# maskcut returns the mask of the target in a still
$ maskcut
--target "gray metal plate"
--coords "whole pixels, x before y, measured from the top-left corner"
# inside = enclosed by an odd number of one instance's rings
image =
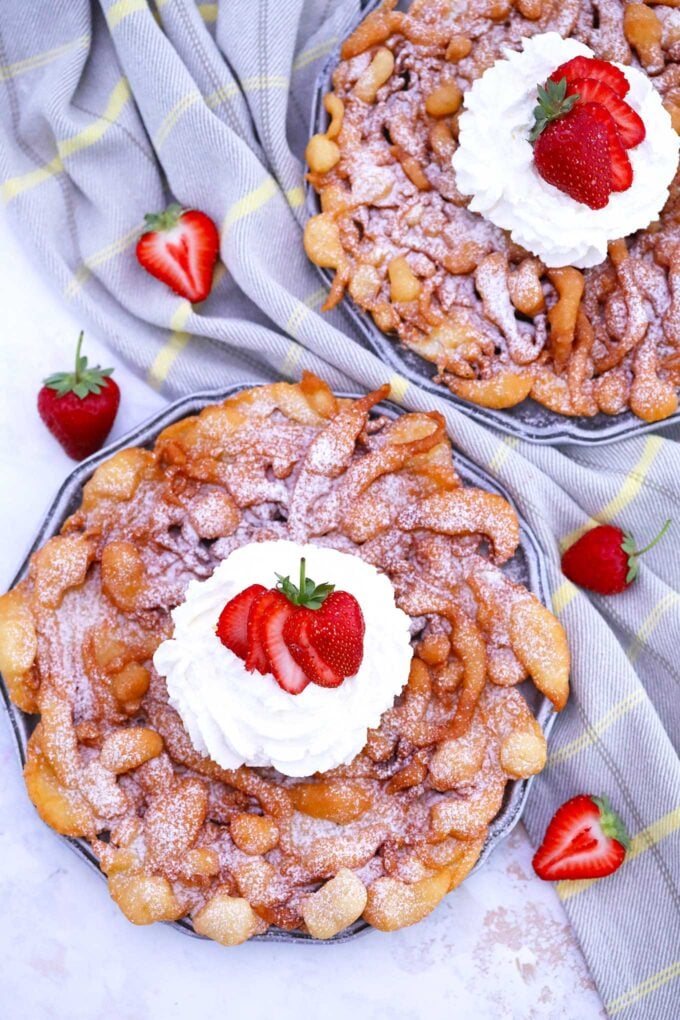
[[[672,425],[680,421],[680,409],[662,422],[646,423],[628,410],[614,418],[601,413],[593,417],[564,417],[528,399],[515,407],[504,410],[483,408],[451,393],[446,386],[434,382],[436,367],[409,349],[395,337],[390,337],[377,328],[371,316],[346,295],[340,305],[353,322],[366,344],[380,359],[420,388],[455,404],[461,412],[480,423],[530,442],[549,445],[568,443],[580,445],[603,445]],[[328,117],[323,107],[323,98],[331,86],[331,75],[339,60],[340,42],[330,54],[319,76],[312,109],[310,134],[326,131]],[[310,217],[321,212],[319,198],[311,185],[306,183],[306,209]],[[360,16],[347,28],[345,38],[367,14],[380,5],[381,0],[368,0]],[[330,288],[333,277],[332,271],[316,267],[325,284]],[[400,3],[399,7],[406,8],[408,4]]]
[[[25,575],[31,554],[59,532],[65,520],[80,506],[84,486],[99,465],[119,450],[132,446],[151,447],[163,429],[185,417],[199,412],[208,405],[225,400],[250,384],[237,384],[224,389],[201,392],[181,398],[131,432],[79,464],[67,478],[59,490],[41,525],[34,542],[13,582],[12,587]],[[547,607],[551,605],[547,575],[537,538],[520,515],[521,540],[518,552],[504,568],[512,578],[526,585]],[[510,833],[521,817],[531,780],[517,780],[508,783],[502,807],[490,827],[487,840],[474,870],[478,869],[497,845]],[[0,674],[0,690],[7,708],[20,761],[24,765],[28,739],[39,718],[20,711],[10,700],[6,686]],[[512,504],[509,493],[486,473],[456,450],[455,461],[458,472],[465,483],[498,493]],[[522,691],[547,737],[556,716],[551,704],[529,684],[523,684]],[[305,933],[270,929],[266,934],[254,938],[259,941],[320,943]],[[96,857],[85,840],[61,836],[77,854],[102,875]],[[327,942],[336,944],[356,937],[370,928],[364,921],[359,921]],[[387,402],[377,406],[376,412],[392,418],[402,414],[404,409]],[[167,922],[183,933],[198,937],[187,920]],[[357,398],[361,394],[341,394]]]

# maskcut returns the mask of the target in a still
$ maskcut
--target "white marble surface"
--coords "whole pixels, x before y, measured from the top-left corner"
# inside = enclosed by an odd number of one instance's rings
[[[0,1015],[5,1020],[100,1020],[140,1020],[183,1017],[285,1020],[319,1014],[327,1020],[354,1017],[364,1020],[493,1020],[546,1018],[590,1020],[605,1014],[553,887],[538,880],[531,871],[531,848],[521,826],[483,868],[419,925],[392,935],[372,933],[352,943],[335,947],[252,944],[230,950],[186,937],[163,925],[137,929],[126,921],[108,897],[103,881],[38,819],[25,794],[6,716],[0,707],[0,976]],[[10,584],[55,489],[73,466],[39,421],[34,402],[42,377],[69,364],[80,323],[20,248],[0,210],[0,366],[2,381],[0,412],[0,591]],[[164,403],[159,396],[117,364],[123,399],[113,436],[121,435]],[[113,362],[95,335],[88,334],[86,348],[93,361]]]

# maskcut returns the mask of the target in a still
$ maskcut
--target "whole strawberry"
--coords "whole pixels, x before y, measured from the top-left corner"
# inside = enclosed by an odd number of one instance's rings
[[[38,395],[37,405],[40,417],[71,459],[80,461],[102,447],[115,420],[120,401],[120,389],[111,377],[112,368],[88,367],[88,360],[81,352],[83,336],[81,331],[77,345],[74,372],[53,374],[46,379]]]
[[[539,877],[545,880],[580,880],[606,877],[616,871],[623,862],[630,843],[624,823],[613,810],[607,798],[603,796],[579,795],[568,801],[559,808],[549,824],[542,843],[533,859],[533,867]]]
[[[587,532],[564,553],[561,561],[562,571],[568,579],[582,587],[603,595],[622,593],[636,579],[639,569],[639,558],[661,540],[672,523],[667,520],[658,535],[644,548],[636,549],[635,541],[631,535],[612,525],[601,525]]]
[[[204,213],[198,210],[184,210],[179,204],[173,203],[163,213],[146,215],[145,220],[148,230],[139,237],[136,249],[138,261],[150,274],[163,282],[177,294],[193,303],[201,302],[207,298],[211,290],[213,273],[219,252],[219,234],[214,222]]]

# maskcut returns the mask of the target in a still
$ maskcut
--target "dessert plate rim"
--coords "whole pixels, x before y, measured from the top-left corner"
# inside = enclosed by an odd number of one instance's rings
[[[150,446],[164,428],[215,403],[225,400],[243,390],[264,384],[255,381],[235,383],[225,387],[202,390],[186,395],[171,403],[110,444],[77,465],[62,483],[43,518],[36,535],[11,585],[15,586],[24,577],[31,556],[49,538],[58,533],[64,521],[81,503],[83,486],[102,462],[121,450],[131,446]],[[463,481],[500,494],[516,509],[520,524],[520,550],[525,560],[528,587],[551,610],[552,604],[544,556],[537,538],[518,510],[511,496],[502,484],[456,449],[454,444],[455,465]],[[490,826],[488,838],[473,872],[483,864],[495,847],[509,835],[522,815],[533,778],[508,781],[502,807]],[[19,763],[24,766],[28,739],[37,721],[37,716],[25,713],[12,703],[4,679],[0,673],[0,692],[6,707]],[[370,930],[370,925],[360,919],[330,940],[315,939],[305,933],[271,929],[262,935],[254,936],[250,941],[289,942],[312,944],[334,944],[348,941]],[[55,834],[104,878],[96,857],[86,840]],[[547,738],[557,716],[550,702],[536,692],[537,702],[536,718]],[[406,409],[389,401],[384,401],[373,410],[391,418],[407,413]],[[201,938],[186,919],[165,923],[192,937]],[[344,391],[336,395],[356,399],[364,394]]]
[[[431,378],[436,374],[435,366],[407,348],[396,338],[383,333],[374,323],[369,313],[363,311],[346,292],[339,305],[351,320],[365,343],[381,360],[421,389],[450,402],[460,411],[479,423],[520,439],[540,445],[571,444],[585,446],[606,445],[680,423],[680,408],[667,418],[656,422],[647,422],[637,417],[629,410],[612,417],[600,413],[592,417],[572,417],[560,415],[528,399],[515,407],[502,410],[482,407],[452,393],[445,385],[434,383]],[[323,98],[329,88],[332,73],[338,62],[342,42],[367,15],[380,6],[382,0],[364,0],[361,10],[342,30],[340,39],[330,52],[317,79],[314,91],[310,121],[309,136],[326,129],[329,119],[323,107]],[[309,218],[321,212],[319,197],[309,181],[305,181],[305,208]],[[330,289],[334,273],[313,264],[326,287]],[[531,412],[541,417],[545,423],[531,423],[527,420]]]

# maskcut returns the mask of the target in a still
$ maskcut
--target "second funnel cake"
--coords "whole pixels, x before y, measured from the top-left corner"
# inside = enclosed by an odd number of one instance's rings
[[[630,411],[650,423],[676,413],[680,380],[680,246],[677,177],[680,36],[673,7],[569,0],[477,0],[453,5],[447,0],[415,0],[406,13],[387,0],[345,40],[325,103],[329,126],[311,139],[307,151],[311,183],[320,195],[321,212],[307,223],[304,246],[312,261],[336,273],[326,307],[333,307],[347,292],[379,328],[437,367],[436,380],[462,399],[493,409],[511,408],[529,397],[558,415],[586,417]]]

